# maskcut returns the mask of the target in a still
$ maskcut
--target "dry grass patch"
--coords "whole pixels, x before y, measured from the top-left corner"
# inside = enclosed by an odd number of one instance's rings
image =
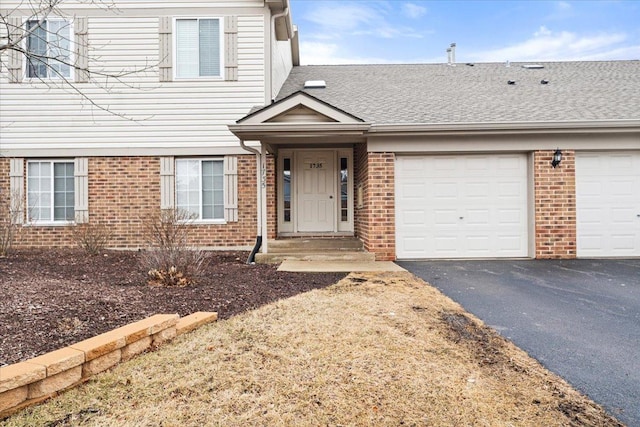
[[[352,274],[331,288],[309,292],[202,328],[162,349],[125,364],[49,402],[6,421],[5,425],[193,426],[208,425],[363,425],[514,426],[621,425],[602,410],[514,346],[483,326],[445,296],[408,273]]]

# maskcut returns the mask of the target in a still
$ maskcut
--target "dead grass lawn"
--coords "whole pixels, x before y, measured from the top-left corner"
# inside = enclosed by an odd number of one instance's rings
[[[7,420],[3,425],[182,426],[220,425],[229,426],[264,425],[274,426],[339,425],[376,426],[563,426],[572,425],[607,426],[620,424],[520,350],[481,325],[456,304],[409,273],[353,273],[333,287],[302,294],[220,322],[179,338],[172,344],[123,365],[59,397]]]

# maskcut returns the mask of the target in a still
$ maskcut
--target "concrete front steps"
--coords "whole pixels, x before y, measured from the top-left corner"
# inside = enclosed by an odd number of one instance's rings
[[[333,261],[360,262],[375,261],[375,255],[365,251],[362,243],[359,239],[352,237],[328,238],[316,237],[318,238],[290,238],[274,240],[268,242],[268,253],[260,253],[256,254],[256,262],[264,264],[279,263],[285,260],[310,261]]]

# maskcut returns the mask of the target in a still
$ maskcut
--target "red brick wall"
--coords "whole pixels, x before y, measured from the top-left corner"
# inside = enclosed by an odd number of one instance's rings
[[[363,242],[368,241],[368,220],[366,207],[368,202],[368,156],[366,144],[356,144],[354,150],[354,207],[354,224],[355,236],[361,239]],[[358,188],[361,188],[363,199],[363,206],[358,206]]]
[[[277,235],[277,181],[276,177],[277,175],[275,158],[272,154],[266,157],[266,164],[267,208],[267,239],[275,239]]]
[[[575,152],[567,149],[563,154],[562,163],[555,168],[550,165],[554,151],[540,151],[534,152],[534,185],[535,207],[535,257],[541,259],[576,258],[576,205],[575,182]]]
[[[89,203],[89,222],[106,223],[113,232],[113,238],[109,246],[116,248],[136,248],[144,246],[143,231],[143,222],[156,210],[160,208],[160,162],[158,157],[91,157],[89,161],[88,169]],[[198,246],[251,246],[254,242],[256,234],[256,172],[255,157],[251,155],[238,156],[238,221],[225,224],[192,224],[191,243]],[[72,237],[73,226],[24,226],[17,247],[71,247],[76,245]],[[0,159],[0,188],[9,188],[9,159]]]
[[[363,208],[356,208],[356,235],[363,241],[366,250],[376,255],[376,260],[395,260],[395,155],[391,153],[368,153],[359,145],[356,149],[356,186],[362,185],[364,198]]]

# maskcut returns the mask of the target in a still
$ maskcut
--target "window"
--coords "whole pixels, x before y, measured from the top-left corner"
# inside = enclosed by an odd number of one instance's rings
[[[224,211],[225,207],[224,196],[224,181],[223,160],[180,159],[176,161],[176,206],[193,214],[196,220],[224,220]]]
[[[341,222],[345,222],[349,221],[348,192],[348,173],[349,175],[348,166],[348,157],[340,157],[340,170],[339,174],[340,186],[340,218]]]
[[[222,60],[221,55],[221,24],[220,19],[177,19],[175,24],[176,68],[176,78],[215,77],[220,77]]]
[[[26,24],[26,28],[28,33],[26,41],[27,61],[27,77],[34,78],[71,78],[71,22],[60,19],[48,19],[43,21],[35,20],[29,20]]]
[[[292,209],[291,202],[291,158],[283,158],[283,195],[284,209],[283,207],[284,222],[291,222],[291,213]]]
[[[69,222],[75,219],[74,207],[75,203],[74,186],[74,162],[62,161],[29,161],[27,168],[27,207],[30,220],[36,222],[43,222],[60,221]]]

